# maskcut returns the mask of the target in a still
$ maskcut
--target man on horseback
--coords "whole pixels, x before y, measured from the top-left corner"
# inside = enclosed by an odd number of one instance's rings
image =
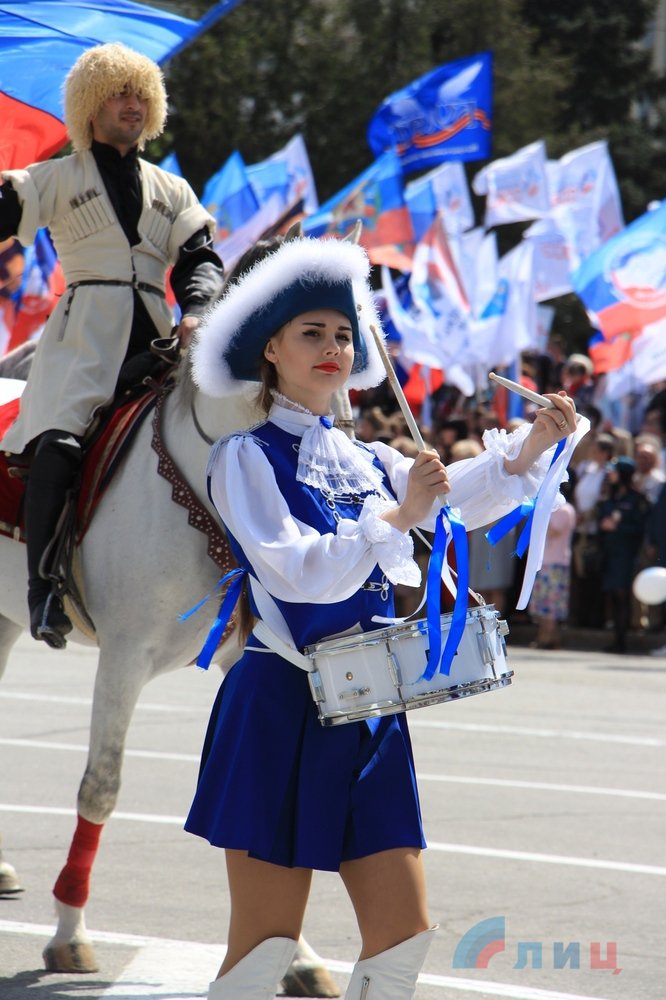
[[[0,241],[14,235],[25,245],[33,243],[38,227],[48,226],[68,284],[40,339],[18,417],[0,443],[5,452],[32,456],[25,503],[31,634],[54,648],[64,648],[71,625],[48,576],[48,549],[68,493],[80,469],[83,439],[97,411],[112,400],[123,364],[148,350],[152,340],[170,335],[173,320],[164,293],[166,269],[173,265],[170,282],[182,315],[177,331],[181,346],[187,346],[205,308],[222,290],[224,268],[212,245],[216,224],[185,181],[138,157],[146,142],[162,133],[166,118],[166,96],[162,72],[149,58],[115,42],[88,49],[74,64],[65,81],[65,120],[74,151],[68,156],[0,174]]]

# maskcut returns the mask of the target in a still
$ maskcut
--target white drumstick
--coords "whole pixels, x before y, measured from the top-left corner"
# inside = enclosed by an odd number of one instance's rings
[[[533,391],[519,383],[498,375],[491,371],[488,378],[502,385],[506,388],[540,406],[546,408],[554,408],[555,404],[548,398]]]
[[[372,334],[392,388],[411,434],[420,451],[426,450],[426,446],[417,423],[412,413],[387,352],[383,340],[372,324],[370,328]]]

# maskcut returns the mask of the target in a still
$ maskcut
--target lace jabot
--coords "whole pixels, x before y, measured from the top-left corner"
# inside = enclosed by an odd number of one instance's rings
[[[340,494],[363,494],[379,490],[383,481],[382,473],[373,465],[373,455],[368,451],[355,445],[341,430],[333,425],[333,415],[323,416],[314,414],[303,406],[274,391],[274,403],[269,414],[270,420],[296,436],[301,436],[296,480],[325,492]]]

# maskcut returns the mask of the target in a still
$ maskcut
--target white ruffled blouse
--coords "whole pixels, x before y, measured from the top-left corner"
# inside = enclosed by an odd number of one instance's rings
[[[287,602],[324,603],[348,599],[361,587],[377,563],[390,581],[416,587],[421,581],[421,571],[413,559],[412,537],[397,530],[380,517],[397,502],[383,492],[366,497],[359,520],[341,518],[335,531],[323,535],[294,516],[278,487],[272,467],[262,447],[248,432],[222,439],[212,451],[208,469],[212,499],[226,526],[239,542],[253,566],[261,586],[251,583],[262,617],[267,611],[263,590]],[[507,474],[503,459],[516,457],[530,428],[525,424],[509,435],[492,429],[484,434],[485,451],[477,457],[452,464],[447,469],[452,490],[445,497],[450,507],[458,510],[468,530],[493,522],[527,499],[534,497],[549,467],[554,449],[546,451],[524,477]],[[409,471],[413,461],[385,444],[378,442],[368,445],[381,461],[400,503],[404,499]],[[318,416],[273,404],[268,419],[291,434],[300,437],[320,423]],[[441,503],[435,503],[428,518],[419,527],[432,531]]]

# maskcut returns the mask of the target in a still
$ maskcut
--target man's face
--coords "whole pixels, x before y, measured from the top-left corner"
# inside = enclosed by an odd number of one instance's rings
[[[95,140],[113,146],[123,155],[136,144],[144,128],[147,116],[148,100],[141,97],[128,87],[122,91],[113,95],[105,101],[92,121],[93,136]]]

